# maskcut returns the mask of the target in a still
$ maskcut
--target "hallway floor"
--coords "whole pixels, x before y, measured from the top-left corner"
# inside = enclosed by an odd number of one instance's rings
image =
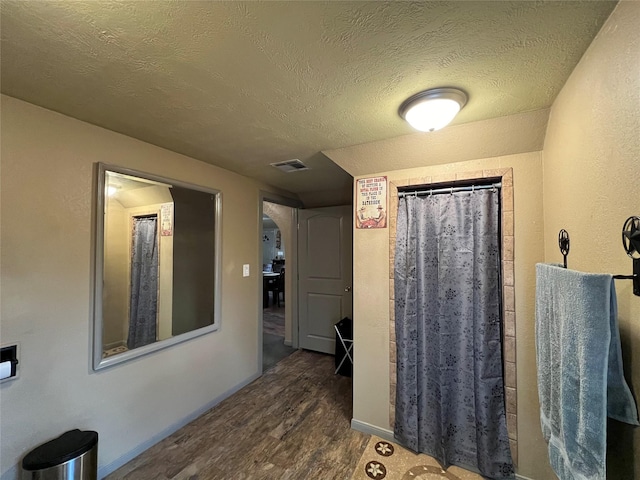
[[[281,361],[297,350],[284,344],[284,337],[263,333],[263,373],[272,368]]]
[[[268,307],[263,309],[263,332],[281,337],[285,338],[285,309],[284,305],[279,306],[271,305]]]
[[[344,480],[349,479],[371,436],[350,429],[352,396],[352,379],[334,374],[334,357],[300,350],[290,355],[258,379],[205,414],[157,444],[106,478],[110,480],[185,480],[300,479]]]
[[[275,365],[291,354],[297,350],[284,344],[285,334],[285,311],[284,306],[273,306],[263,309],[263,373],[270,369]]]

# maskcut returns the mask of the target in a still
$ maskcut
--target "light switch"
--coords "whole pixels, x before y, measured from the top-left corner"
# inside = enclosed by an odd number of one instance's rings
[[[244,264],[243,267],[243,277],[249,277],[250,275],[250,265],[248,264]]]

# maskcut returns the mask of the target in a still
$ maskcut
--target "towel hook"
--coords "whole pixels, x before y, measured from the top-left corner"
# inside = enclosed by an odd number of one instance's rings
[[[622,237],[623,247],[627,255],[632,258],[633,264],[633,275],[615,275],[614,278],[619,279],[633,279],[633,293],[638,296],[640,296],[640,216],[630,216],[625,222],[622,229]]]
[[[570,238],[568,232],[564,229],[559,230],[558,240],[559,248],[564,258],[564,268],[567,269],[567,258],[570,248]]]
[[[631,216],[624,223],[622,231],[622,240],[625,251],[629,257],[634,258],[634,253],[638,253],[640,256],[640,217],[636,216]]]

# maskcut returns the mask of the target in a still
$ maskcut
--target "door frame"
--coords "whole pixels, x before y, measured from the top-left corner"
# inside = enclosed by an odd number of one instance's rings
[[[263,202],[268,202],[285,206],[292,208],[292,221],[293,225],[292,234],[292,245],[287,247],[287,257],[286,274],[291,280],[291,291],[285,294],[286,301],[291,302],[292,321],[292,348],[299,348],[298,321],[298,276],[297,257],[298,251],[297,246],[298,238],[298,209],[304,207],[300,200],[271,192],[260,190],[258,200],[258,228],[259,234],[256,239],[258,246],[256,257],[257,280],[259,296],[257,300],[259,302],[258,329],[257,367],[258,375],[262,376],[263,359],[263,283],[261,266],[262,266],[262,239],[264,234],[263,229]]]

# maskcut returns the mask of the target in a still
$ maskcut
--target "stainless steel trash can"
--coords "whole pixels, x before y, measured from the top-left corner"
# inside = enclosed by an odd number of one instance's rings
[[[94,431],[81,431],[77,429],[66,432],[57,438],[37,447],[25,456],[22,462],[23,480],[97,480],[97,464],[98,434]]]

